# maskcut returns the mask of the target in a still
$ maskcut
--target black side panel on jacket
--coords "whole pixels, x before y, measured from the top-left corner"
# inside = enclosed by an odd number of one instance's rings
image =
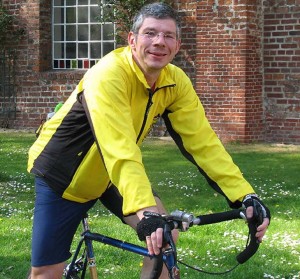
[[[185,158],[186,158],[196,166],[201,174],[205,177],[211,187],[217,192],[226,197],[225,195],[217,183],[208,177],[208,176],[203,170],[195,161],[191,154],[187,152],[187,151],[184,147],[182,140],[180,136],[173,128],[168,116],[169,112],[170,114],[172,112],[166,110],[162,116],[164,120],[167,129],[169,133]],[[236,207],[236,208],[240,207],[240,203],[235,204],[231,202],[226,198],[226,199],[228,203],[231,207]]]
[[[69,184],[77,168],[94,142],[94,138],[92,133],[84,110],[81,103],[77,100],[69,112],[62,121],[61,125],[57,127],[56,131],[34,163],[32,173],[45,177],[50,186],[58,193],[62,194]]]

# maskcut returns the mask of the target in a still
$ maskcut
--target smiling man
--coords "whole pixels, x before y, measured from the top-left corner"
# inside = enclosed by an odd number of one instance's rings
[[[135,62],[137,63],[144,74],[148,84],[153,87],[159,76],[162,69],[171,62],[179,50],[180,46],[179,31],[174,20],[170,18],[162,19],[150,18],[145,18],[139,29],[135,26],[129,34],[128,39]]]
[[[140,240],[145,240],[149,253],[158,255],[163,247],[163,224],[159,214],[167,213],[158,195],[153,189],[142,161],[140,146],[157,118],[162,117],[170,134],[185,157],[198,168],[199,172],[207,179],[209,185],[226,199],[231,207],[239,207],[243,205],[247,208],[247,217],[252,217],[253,200],[257,200],[264,214],[264,221],[257,229],[257,238],[261,242],[270,220],[270,212],[259,199],[251,185],[247,182],[208,123],[203,107],[187,75],[179,68],[170,63],[178,52],[180,47],[180,25],[176,12],[164,3],[154,3],[145,6],[135,17],[131,31],[128,36],[128,46],[113,51],[104,57],[86,73],[74,91],[58,112],[44,125],[40,135],[29,151],[28,171],[35,175],[36,196],[32,238],[32,261],[31,278],[56,279],[61,278],[65,262],[70,256],[70,247],[73,237],[82,218],[91,207],[99,200],[125,223],[136,229]],[[140,278],[169,278],[156,260],[146,259]],[[152,211],[152,217],[144,218],[144,211]],[[178,232],[173,232],[174,238],[177,238]]]

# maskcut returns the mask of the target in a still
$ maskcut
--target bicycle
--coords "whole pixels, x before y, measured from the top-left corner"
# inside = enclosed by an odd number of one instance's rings
[[[194,225],[204,225],[217,223],[237,219],[247,220],[244,209],[236,209],[228,211],[197,216],[196,217],[192,214],[177,210],[168,215],[163,216],[167,222],[164,231],[164,236],[165,240],[168,245],[167,249],[163,250],[161,256],[164,263],[168,270],[170,279],[180,279],[180,270],[177,263],[182,264],[197,271],[212,274],[224,274],[230,272],[240,264],[244,263],[255,254],[259,247],[259,243],[255,236],[257,226],[262,223],[263,219],[260,206],[254,203],[254,214],[255,218],[248,222],[249,232],[247,244],[244,250],[236,256],[237,265],[230,269],[224,272],[218,273],[207,272],[191,266],[177,259],[177,254],[176,247],[171,234],[172,229],[179,229],[186,232],[188,228]],[[88,221],[88,216],[82,219],[83,231],[82,235],[72,259],[71,263],[67,265],[64,271],[64,275],[66,279],[81,279],[85,278],[87,268],[89,268],[91,279],[98,279],[95,258],[92,241],[96,241],[150,258],[157,257],[149,254],[147,248],[136,245],[132,243],[126,242],[97,233],[90,232]],[[80,257],[78,257],[84,242],[85,248]]]

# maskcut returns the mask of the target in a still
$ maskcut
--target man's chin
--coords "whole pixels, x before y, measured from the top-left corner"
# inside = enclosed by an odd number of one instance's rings
[[[168,63],[169,62],[158,62],[160,63],[156,62],[152,62],[154,63],[150,63],[148,64],[149,68],[153,69],[154,70],[160,70],[164,68]]]

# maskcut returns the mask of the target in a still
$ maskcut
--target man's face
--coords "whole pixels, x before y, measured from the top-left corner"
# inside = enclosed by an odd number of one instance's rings
[[[143,72],[144,72],[145,76],[154,74],[160,72],[167,64],[171,62],[178,51],[180,46],[180,41],[177,37],[176,26],[175,21],[171,19],[157,19],[151,17],[145,18],[143,23],[139,30],[138,34],[129,33],[128,40],[135,60],[140,67]]]

